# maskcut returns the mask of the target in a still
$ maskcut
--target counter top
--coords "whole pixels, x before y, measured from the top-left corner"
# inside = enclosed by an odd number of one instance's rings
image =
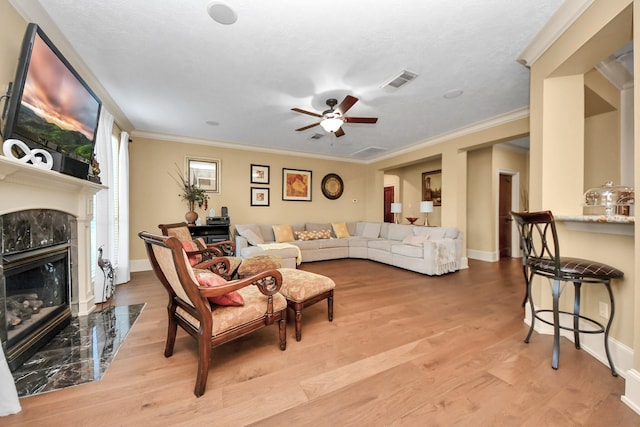
[[[568,230],[577,231],[628,236],[634,236],[634,231],[635,217],[631,216],[617,215],[605,216],[607,215],[560,215],[554,216],[557,222],[562,222]]]
[[[609,216],[603,215],[557,215],[559,216],[554,216],[556,220],[561,221],[583,222],[590,223],[599,223],[622,224],[635,224],[635,217],[631,216],[619,215],[613,215]]]

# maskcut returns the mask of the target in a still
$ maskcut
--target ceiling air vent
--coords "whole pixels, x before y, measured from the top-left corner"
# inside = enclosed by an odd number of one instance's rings
[[[385,148],[371,146],[373,147],[368,147],[358,151],[351,154],[352,157],[365,159],[371,157],[386,151],[388,150]]]
[[[387,84],[383,85],[383,88],[397,89],[401,87],[407,83],[415,79],[418,75],[410,71],[404,70],[396,76],[391,79]]]

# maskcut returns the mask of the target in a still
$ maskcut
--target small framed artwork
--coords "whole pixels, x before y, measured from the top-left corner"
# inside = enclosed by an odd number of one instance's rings
[[[283,180],[282,199],[289,201],[311,201],[312,172],[308,170],[300,170],[283,168]]]
[[[441,183],[442,177],[441,170],[434,170],[436,171],[424,172],[422,174],[422,201],[433,201],[433,206],[441,206]]]
[[[269,166],[253,164],[251,164],[251,184],[269,184],[270,180],[270,170]]]
[[[185,178],[198,187],[207,192],[219,194],[220,192],[220,160],[216,159],[197,158],[187,157],[186,160],[185,170],[187,175]]]
[[[251,206],[269,206],[270,202],[269,201],[269,188],[263,188],[251,187]]]

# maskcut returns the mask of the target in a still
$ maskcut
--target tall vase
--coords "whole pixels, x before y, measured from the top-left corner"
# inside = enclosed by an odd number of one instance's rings
[[[194,211],[194,202],[189,202],[189,208],[190,210],[185,214],[185,218],[187,222],[188,225],[195,225],[195,223],[198,218],[198,213]]]

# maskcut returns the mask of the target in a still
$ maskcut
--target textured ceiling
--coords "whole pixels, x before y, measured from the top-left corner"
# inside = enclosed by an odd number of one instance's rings
[[[237,13],[238,19],[234,25],[220,25],[207,15],[208,0],[108,0],[14,0],[15,5],[27,20],[38,22],[50,36],[61,33],[134,127],[133,135],[148,132],[339,157],[369,160],[454,130],[529,106],[529,70],[515,59],[560,5],[562,0],[475,0],[335,1],[278,0],[270,1],[229,0],[225,3]],[[347,115],[379,118],[377,124],[345,124],[345,136],[338,138],[317,127],[298,133],[294,129],[316,122],[316,118],[290,111],[295,107],[322,113],[327,98],[343,99],[348,93],[360,99]],[[418,74],[417,78],[398,90],[388,90],[381,87],[404,69]],[[443,94],[462,89],[463,95],[449,100]],[[363,150],[373,153],[370,157],[354,154]]]

